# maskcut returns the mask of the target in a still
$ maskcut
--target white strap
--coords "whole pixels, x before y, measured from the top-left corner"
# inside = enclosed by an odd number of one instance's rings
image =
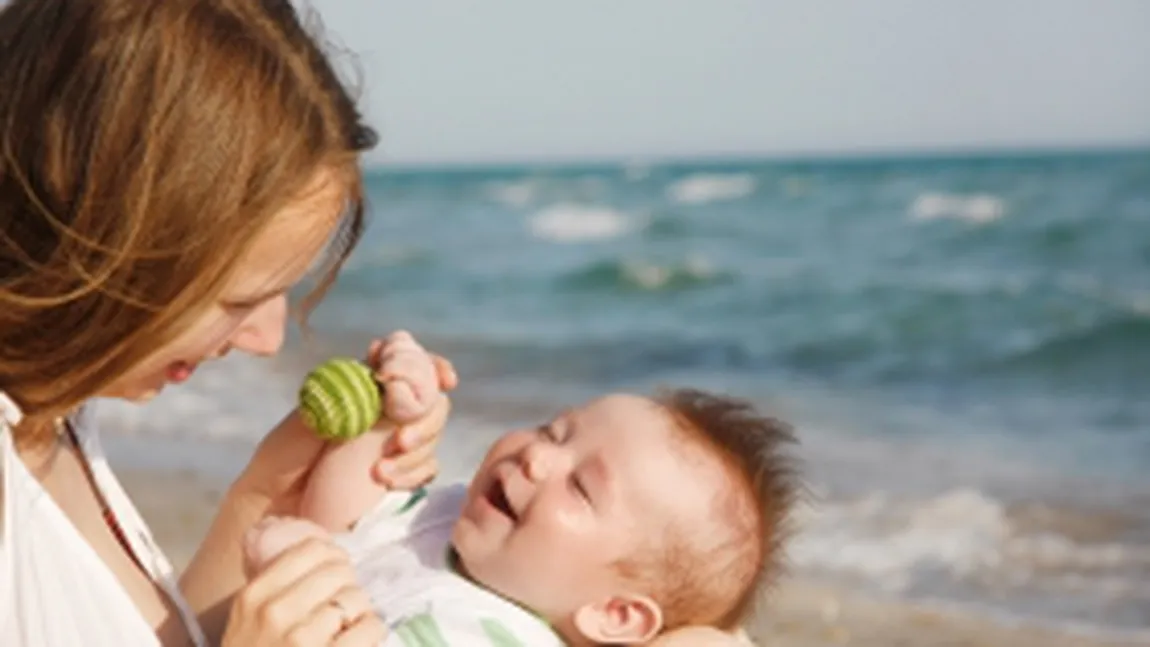
[[[2,390],[0,390],[0,419],[9,426],[14,427],[20,423],[23,419],[23,413],[19,406]]]

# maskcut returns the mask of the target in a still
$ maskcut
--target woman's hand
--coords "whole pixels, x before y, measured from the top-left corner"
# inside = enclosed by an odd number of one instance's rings
[[[386,637],[386,628],[381,619],[372,611],[369,597],[357,583],[348,555],[328,538],[316,532],[285,549],[261,568],[249,584],[235,596],[221,643],[222,647],[375,647]]]

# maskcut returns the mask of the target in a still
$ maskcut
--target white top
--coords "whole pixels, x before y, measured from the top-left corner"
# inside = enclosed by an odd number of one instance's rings
[[[10,647],[159,647],[159,639],[112,571],[105,564],[20,459],[15,449],[9,426],[20,422],[20,410],[0,391],[0,475],[2,479],[2,521],[0,525],[0,645]],[[151,533],[108,466],[89,412],[83,411],[70,421],[78,437],[80,454],[88,464],[97,489],[121,527],[133,553],[148,575],[171,597],[196,647],[208,645],[189,606],[178,589],[172,566],[154,542]]]
[[[465,492],[461,485],[389,494],[347,534],[338,536],[338,540],[350,553],[360,582],[368,591],[374,607],[391,629],[383,647],[562,647],[564,643],[541,618],[518,605],[476,584],[457,573],[449,556],[451,530],[460,512]]]

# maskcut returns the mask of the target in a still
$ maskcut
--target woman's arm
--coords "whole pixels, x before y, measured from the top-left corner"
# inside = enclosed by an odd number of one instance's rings
[[[323,443],[307,429],[297,413],[293,410],[261,443],[247,469],[228,490],[203,542],[181,577],[180,586],[186,598],[197,615],[211,644],[218,644],[223,633],[233,596],[246,582],[243,570],[243,535],[267,514],[289,514],[311,467],[320,454]],[[268,471],[272,464],[295,466],[278,476]]]

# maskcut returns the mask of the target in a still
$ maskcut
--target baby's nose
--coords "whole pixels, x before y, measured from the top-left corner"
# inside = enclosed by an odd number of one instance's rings
[[[544,480],[555,470],[558,457],[554,447],[546,443],[535,443],[525,449],[523,458],[525,474],[531,481],[540,482]]]

